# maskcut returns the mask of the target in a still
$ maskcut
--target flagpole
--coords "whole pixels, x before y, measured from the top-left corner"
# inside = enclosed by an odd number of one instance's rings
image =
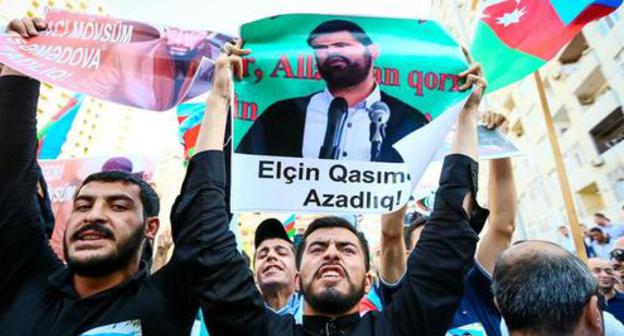
[[[575,245],[578,257],[587,262],[587,256],[583,239],[583,235],[581,231],[577,215],[573,201],[572,194],[562,156],[558,140],[555,132],[553,120],[539,71],[538,69],[534,74],[544,117],[550,145],[556,166],[561,189],[571,230]]]

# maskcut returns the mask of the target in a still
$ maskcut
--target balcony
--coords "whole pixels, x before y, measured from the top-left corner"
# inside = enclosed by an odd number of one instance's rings
[[[582,105],[582,126],[588,131],[593,128],[602,120],[621,105],[613,90],[605,90],[602,94],[595,98],[594,102],[592,104]]]
[[[573,91],[577,96],[590,95],[600,88],[600,85],[606,81],[600,69],[600,63],[598,58],[594,51],[590,49],[586,49],[583,53],[582,57],[576,62],[562,65],[561,69],[562,75],[571,91]]]

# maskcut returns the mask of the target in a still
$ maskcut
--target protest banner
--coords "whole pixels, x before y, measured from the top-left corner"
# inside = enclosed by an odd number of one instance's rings
[[[48,9],[45,17],[48,27],[37,36],[26,40],[15,34],[0,35],[0,62],[32,77],[70,90],[113,102],[140,108],[159,111],[167,110],[180,103],[206,92],[210,89],[214,63],[210,60],[219,55],[221,46],[231,38],[224,35],[207,31],[192,31],[169,27],[159,27],[147,24],[108,17]]]
[[[438,150],[470,92],[459,92],[460,80],[457,75],[468,67],[465,58],[456,41],[434,21],[362,17],[295,14],[272,17],[241,26],[241,36],[253,53],[244,59],[243,80],[235,85],[232,186],[232,210],[237,211],[261,210],[272,211],[384,213],[396,210],[407,202],[412,189]]]
[[[59,160],[40,160],[39,163],[48,188],[48,192],[55,217],[55,223],[50,244],[57,256],[63,260],[63,237],[67,221],[72,210],[74,196],[84,179],[90,174],[102,171],[120,170],[132,173],[148,182],[152,182],[156,164],[155,160],[144,156],[136,155],[112,156]]]

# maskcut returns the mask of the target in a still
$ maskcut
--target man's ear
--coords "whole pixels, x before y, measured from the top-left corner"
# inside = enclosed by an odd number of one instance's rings
[[[145,237],[149,239],[150,240],[154,240],[160,226],[160,222],[158,217],[148,217],[147,219],[147,223],[145,227]]]
[[[371,45],[367,46],[373,60],[376,60],[380,55],[380,51],[379,47],[375,44],[369,44]]]
[[[372,276],[371,272],[367,272],[365,276],[365,286],[364,288],[365,294],[368,294],[370,291],[372,287],[373,283],[373,274]]]
[[[589,332],[589,335],[603,335],[604,330],[603,316],[602,312],[599,307],[598,300],[597,296],[593,295],[590,299],[584,308],[582,317],[583,321],[582,325],[585,325]]]
[[[300,280],[300,276],[298,271],[295,275],[295,291],[300,293],[301,291]]]

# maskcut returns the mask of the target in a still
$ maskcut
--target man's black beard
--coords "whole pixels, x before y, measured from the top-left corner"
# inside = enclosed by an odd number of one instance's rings
[[[364,282],[358,287],[352,284],[351,285],[347,294],[343,294],[337,291],[335,287],[328,287],[319,294],[312,294],[312,282],[305,288],[301,280],[300,284],[303,289],[303,295],[306,302],[315,310],[320,313],[335,316],[343,315],[350,310],[360,302],[364,295]]]
[[[107,275],[127,267],[128,265],[135,256],[140,248],[144,240],[144,235],[143,233],[145,226],[142,226],[130,235],[125,241],[121,242],[117,245],[117,252],[104,256],[99,256],[90,258],[84,261],[79,261],[72,258],[69,254],[66,239],[63,239],[63,247],[68,267],[76,274],[85,277],[97,277]]]
[[[327,58],[324,63],[318,65],[318,69],[321,76],[326,82],[329,88],[338,88],[338,89],[351,87],[361,83],[368,77],[372,64],[372,56],[367,52],[364,56],[365,62],[363,65],[352,61],[346,57],[338,55],[334,55]],[[338,70],[329,66],[330,61],[337,58],[345,62],[345,68]]]

